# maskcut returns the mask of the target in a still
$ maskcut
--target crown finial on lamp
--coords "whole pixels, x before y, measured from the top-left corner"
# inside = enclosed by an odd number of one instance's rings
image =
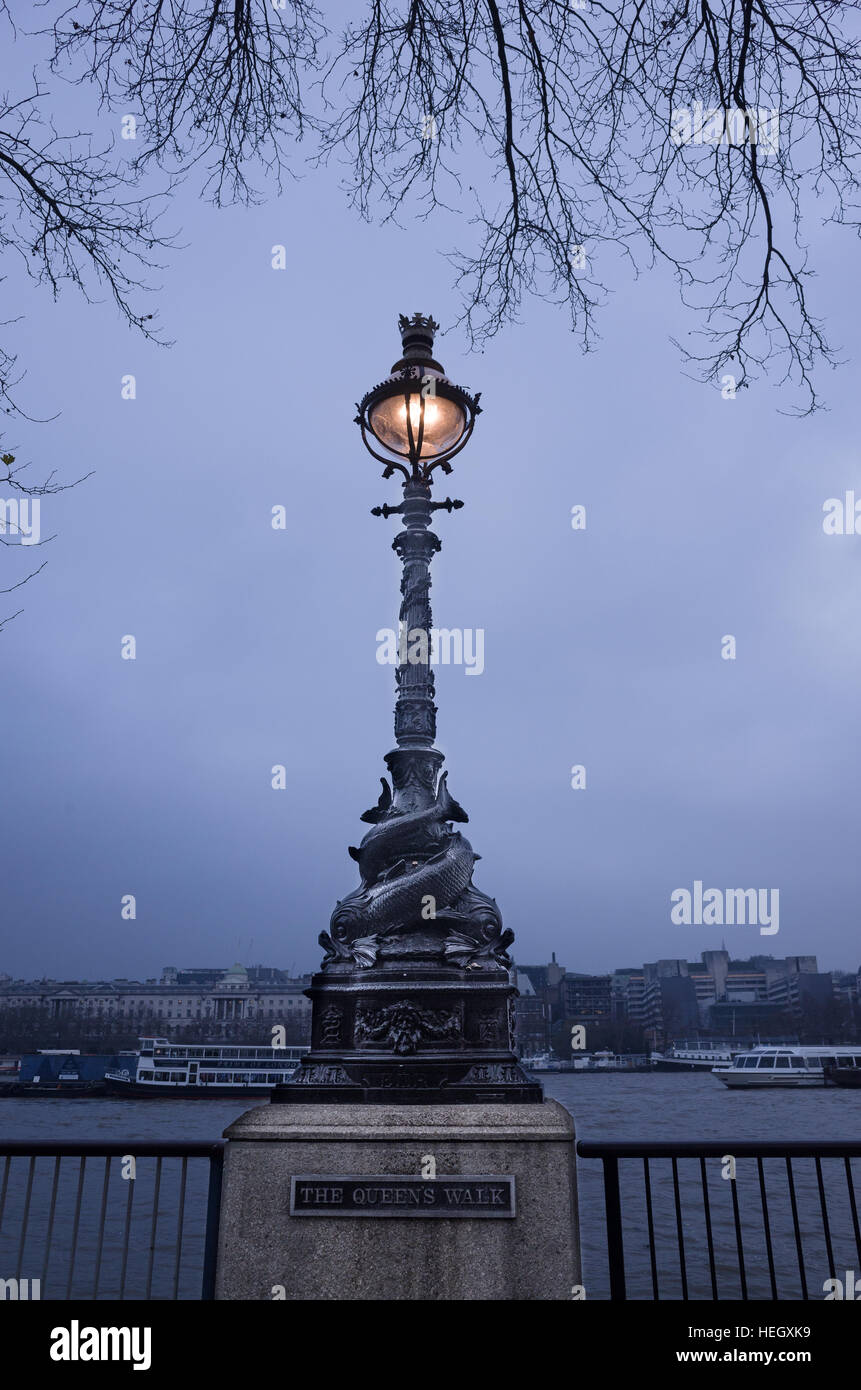
[[[416,312],[410,318],[403,314],[399,315],[398,324],[402,339],[403,358],[407,361],[424,361],[433,359],[434,334],[439,329],[439,325],[432,317]]]

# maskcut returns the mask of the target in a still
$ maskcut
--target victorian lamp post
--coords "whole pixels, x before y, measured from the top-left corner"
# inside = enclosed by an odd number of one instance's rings
[[[542,1088],[524,1074],[513,1051],[514,988],[508,951],[514,934],[504,928],[497,904],[471,882],[477,855],[456,825],[469,818],[448,790],[443,754],[435,748],[436,712],[431,640],[430,561],[442,543],[430,528],[433,511],[461,508],[460,500],[432,501],[433,472],[451,473],[451,461],[469,441],[479,409],[478,398],[450,381],[432,354],[436,322],[418,314],[399,319],[403,351],[388,377],[363,398],[356,418],[366,447],[384,466],[383,478],[403,477],[403,501],[373,508],[374,516],[400,516],[403,528],[391,543],[402,563],[399,658],[394,728],[396,747],[384,756],[388,771],[378,803],[360,817],[372,827],[349,853],[358,865],[360,885],[336,904],[328,930],[318,938],[326,953],[308,992],[312,1002],[312,1045],[295,1076],[272,1095],[275,1101],[539,1102]]]

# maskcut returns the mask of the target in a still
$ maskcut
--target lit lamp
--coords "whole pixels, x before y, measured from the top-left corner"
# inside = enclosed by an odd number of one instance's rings
[[[289,1082],[272,1094],[275,1101],[467,1102],[484,1100],[540,1103],[542,1089],[523,1072],[513,1051],[515,990],[508,951],[514,933],[504,928],[497,903],[471,883],[476,854],[456,825],[469,819],[448,790],[443,754],[436,748],[430,562],[441,543],[430,527],[432,512],[463,507],[458,500],[431,501],[433,470],[451,471],[451,459],[466,445],[480,410],[477,397],[451,382],[433,356],[435,321],[417,314],[399,319],[403,353],[388,378],[363,397],[356,418],[365,444],[390,478],[397,469],[404,475],[402,503],[372,508],[374,515],[401,515],[404,527],[391,543],[402,561],[399,657],[396,673],[395,748],[384,757],[390,775],[377,804],[360,817],[372,827],[350,854],[359,867],[360,885],[336,904],[328,930],[318,938],[326,953],[307,993],[312,1001],[312,1047]]]
[[[440,363],[433,358],[433,335],[438,326],[433,319],[416,314],[411,319],[401,316],[399,323],[402,334],[403,357],[393,365],[390,376],[366,395],[358,407],[356,421],[360,426],[364,443],[373,456],[386,465],[385,478],[397,468],[408,478],[430,480],[434,468],[441,467],[445,473],[451,472],[450,461],[467,443],[480,410],[478,394],[474,397],[446,377]],[[387,451],[384,455],[374,447],[375,443]],[[409,469],[399,460],[409,461]]]

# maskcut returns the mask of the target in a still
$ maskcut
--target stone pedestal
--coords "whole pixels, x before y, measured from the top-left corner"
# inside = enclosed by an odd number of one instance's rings
[[[384,1105],[265,1105],[246,1113],[225,1131],[228,1147],[221,1215],[216,1298],[223,1300],[566,1300],[580,1280],[573,1119],[557,1102],[547,1100],[539,1104]],[[428,1159],[434,1160],[437,1180],[456,1175],[514,1177],[516,1212],[514,1218],[290,1215],[292,1177],[428,1176]]]

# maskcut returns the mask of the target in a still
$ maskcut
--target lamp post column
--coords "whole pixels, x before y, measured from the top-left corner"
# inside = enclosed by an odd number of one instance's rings
[[[430,562],[441,546],[439,538],[430,528],[432,509],[430,485],[410,478],[404,485],[404,499],[400,508],[405,526],[391,544],[402,562],[401,603],[399,611],[397,685],[394,728],[397,747],[384,758],[394,786],[393,806],[396,811],[409,813],[431,805],[443,755],[433,747],[436,734],[435,684],[431,662],[432,630]]]

